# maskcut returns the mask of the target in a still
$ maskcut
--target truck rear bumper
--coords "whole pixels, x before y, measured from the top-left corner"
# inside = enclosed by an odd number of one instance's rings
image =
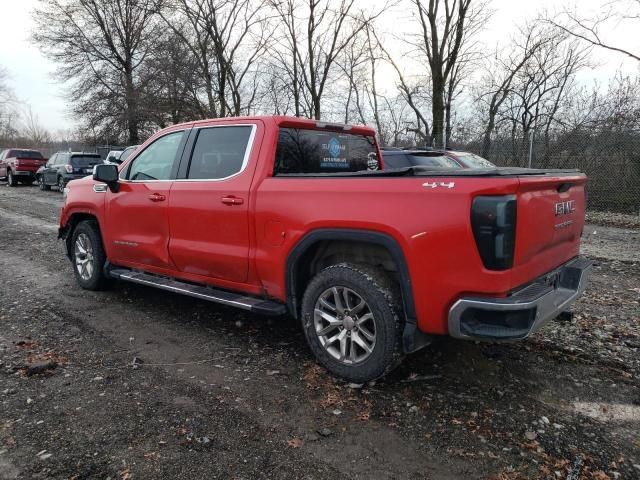
[[[568,308],[586,289],[592,266],[592,262],[584,257],[577,257],[558,268],[543,275],[524,287],[503,298],[464,297],[460,299],[451,307],[448,318],[449,334],[455,338],[464,339],[496,341],[502,340],[511,341],[524,339]]]

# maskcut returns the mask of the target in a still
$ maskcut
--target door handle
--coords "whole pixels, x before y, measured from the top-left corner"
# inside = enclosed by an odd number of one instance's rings
[[[221,201],[223,204],[230,205],[240,205],[244,203],[244,199],[238,197],[232,196],[224,196],[226,197],[222,197]]]
[[[154,202],[158,202],[163,201],[167,198],[165,196],[157,193],[152,193],[154,194],[150,194],[148,198],[152,201]]]

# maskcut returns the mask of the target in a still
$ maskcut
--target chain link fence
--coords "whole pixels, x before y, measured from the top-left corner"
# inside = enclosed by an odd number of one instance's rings
[[[489,151],[483,153],[483,146],[481,141],[451,145],[483,156],[499,166],[509,166],[541,168],[576,168],[585,173],[589,179],[587,189],[587,208],[591,211],[606,211],[636,215],[640,216],[640,131],[605,132],[604,133],[576,132],[548,137],[539,132],[518,137],[493,139]]]

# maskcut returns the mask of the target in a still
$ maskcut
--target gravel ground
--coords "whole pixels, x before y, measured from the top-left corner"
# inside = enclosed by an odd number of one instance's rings
[[[122,282],[108,292],[85,292],[76,286],[71,269],[54,234],[61,195],[26,187],[11,189],[0,184],[0,382],[0,479],[107,479],[118,480],[172,478],[306,478],[559,479],[640,479],[640,238],[636,227],[587,226],[584,251],[596,261],[592,284],[585,296],[575,305],[573,319],[554,322],[525,342],[508,345],[475,344],[442,338],[423,351],[408,357],[399,369],[375,385],[356,389],[332,378],[314,363],[296,323],[288,318],[270,319]]]

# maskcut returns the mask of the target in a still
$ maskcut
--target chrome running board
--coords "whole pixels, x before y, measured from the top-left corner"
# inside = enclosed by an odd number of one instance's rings
[[[174,279],[142,272],[138,272],[126,269],[110,267],[108,271],[110,277],[143,285],[155,287],[160,289],[238,308],[265,315],[275,316],[286,314],[286,309],[285,305],[272,301],[217,289],[205,286],[192,284]]]

